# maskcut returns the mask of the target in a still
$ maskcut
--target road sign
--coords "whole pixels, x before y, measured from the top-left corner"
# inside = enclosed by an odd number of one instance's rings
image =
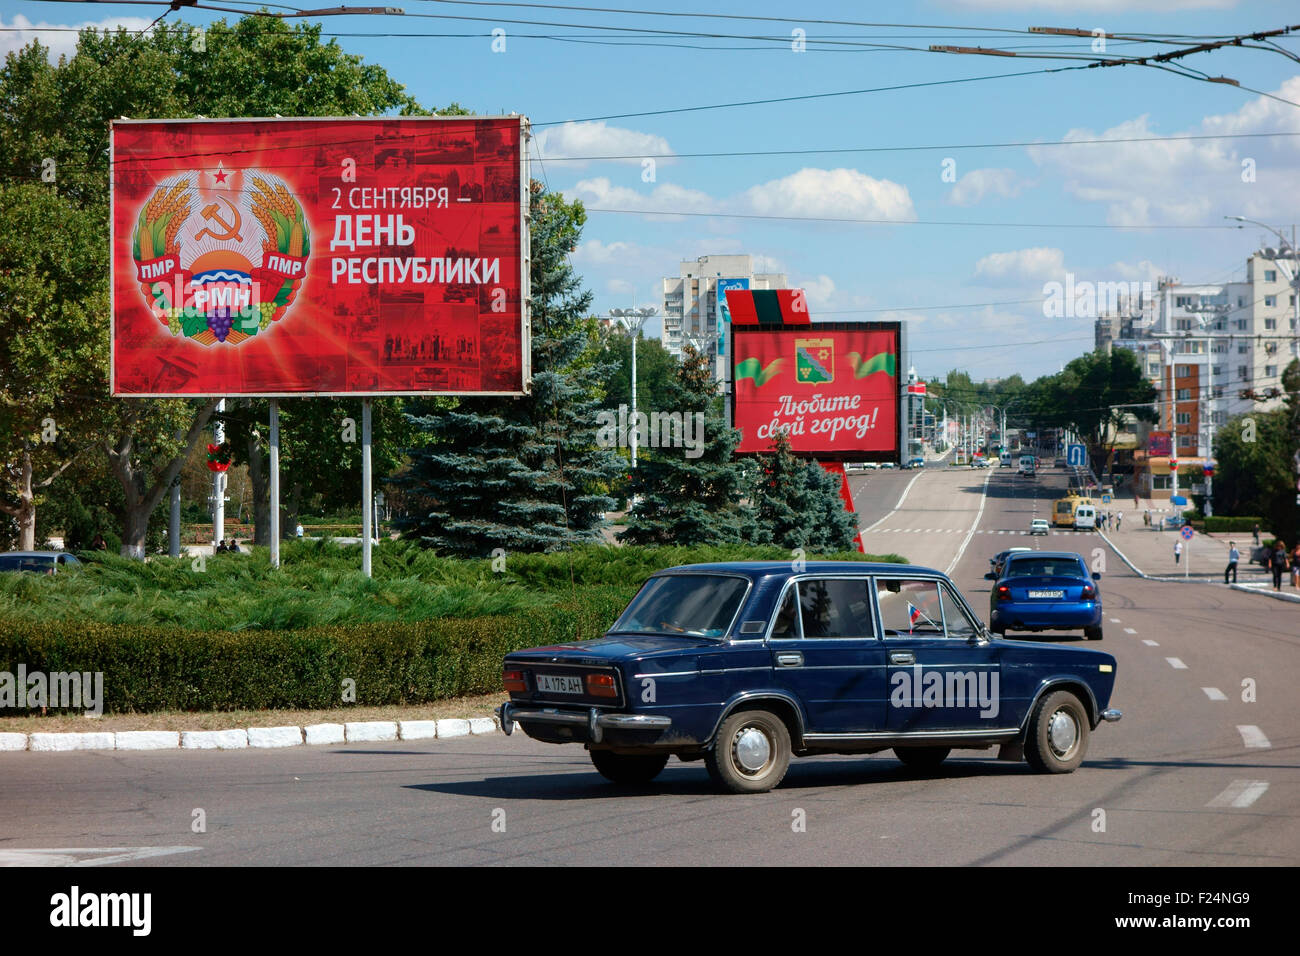
[[[1184,540],[1190,541],[1195,533],[1193,529],[1189,524],[1182,527],[1180,534]]]
[[[1185,506],[1188,504],[1188,500],[1185,496],[1179,495],[1175,495],[1170,497],[1170,504],[1178,506]]]
[[[1072,444],[1067,447],[1067,465],[1082,467],[1086,465],[1086,447],[1082,444]]]
[[[1109,494],[1104,494],[1100,497],[1103,504],[1110,504],[1112,501],[1112,496]]]

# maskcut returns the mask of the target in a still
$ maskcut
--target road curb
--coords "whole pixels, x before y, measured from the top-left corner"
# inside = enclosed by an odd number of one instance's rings
[[[142,731],[34,733],[0,732],[0,752],[130,751],[267,749],[307,745],[318,746],[383,741],[445,739],[500,733],[499,720],[493,716],[476,718],[403,721],[372,721],[291,726],[240,728],[212,731]]]
[[[1143,579],[1168,583],[1198,583],[1215,585],[1220,584],[1218,577],[1172,576],[1151,575],[1138,568],[1115,544],[1105,533],[1098,529],[1097,533],[1115,553],[1132,571]],[[1236,583],[1221,585],[1231,589],[1247,593],[1262,595],[1292,603],[1300,603],[1300,595],[1291,595],[1279,592],[1267,591]]]

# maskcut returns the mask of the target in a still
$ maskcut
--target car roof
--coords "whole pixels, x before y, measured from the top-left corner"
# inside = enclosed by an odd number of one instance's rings
[[[927,567],[903,564],[859,561],[802,561],[800,570],[796,572],[792,561],[737,561],[694,564],[673,567],[660,570],[655,574],[684,573],[727,573],[744,575],[755,581],[771,577],[797,574],[859,574],[868,573],[909,574],[920,573],[929,575],[942,576],[942,572]]]
[[[1036,551],[1029,555],[1024,555],[1027,557],[1031,556],[1036,559],[1042,558],[1055,560],[1060,559],[1072,559],[1076,561],[1083,561],[1082,556],[1075,552],[1057,551]],[[1014,559],[1023,555],[1018,554],[1010,556]]]
[[[52,558],[69,554],[68,552],[47,550],[40,551],[34,550],[26,551],[9,551],[0,553],[0,556],[27,557],[43,557]]]

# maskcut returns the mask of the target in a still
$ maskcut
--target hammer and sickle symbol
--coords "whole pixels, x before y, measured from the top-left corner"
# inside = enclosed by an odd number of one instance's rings
[[[218,233],[210,227],[205,227],[197,233],[196,239],[201,239],[206,236],[210,236],[219,241],[242,241],[242,237],[239,232],[242,222],[242,216],[238,209],[226,198],[219,196],[218,201],[209,204],[201,210],[201,215],[204,219],[217,224],[224,229],[225,233]],[[233,216],[233,222],[227,222],[220,214],[221,210],[218,202],[224,203]]]

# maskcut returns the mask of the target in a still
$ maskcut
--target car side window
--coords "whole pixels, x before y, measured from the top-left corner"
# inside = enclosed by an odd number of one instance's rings
[[[870,639],[876,637],[867,579],[841,578],[801,580],[798,585],[800,615],[803,635],[807,639],[824,638],[851,638]]]
[[[938,581],[927,579],[877,579],[876,586],[882,624],[885,638],[917,636],[942,637],[945,633]]]
[[[781,601],[771,633],[771,639],[797,639],[801,636],[798,629],[797,602],[797,587],[792,586],[787,588]]]
[[[942,599],[946,632],[948,638],[963,640],[969,640],[982,633],[982,626],[976,624],[966,613],[949,588],[945,585],[942,589]]]

